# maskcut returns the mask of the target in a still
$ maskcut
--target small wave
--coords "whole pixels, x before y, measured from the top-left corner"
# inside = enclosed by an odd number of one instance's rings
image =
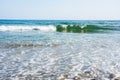
[[[34,30],[47,31],[56,31],[56,30],[55,26],[50,25],[46,26],[6,26],[2,25],[4,26],[0,26],[0,31],[27,31]]]
[[[12,48],[25,47],[44,47],[48,46],[55,47],[63,44],[61,43],[45,43],[47,44],[43,43],[36,44],[32,43],[16,43],[10,44],[11,43],[7,44],[4,44],[4,46],[0,46],[0,48]]]

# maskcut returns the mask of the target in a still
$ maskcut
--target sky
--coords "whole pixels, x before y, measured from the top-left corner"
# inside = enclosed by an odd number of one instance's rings
[[[43,20],[41,19],[48,20],[120,20],[120,0],[0,0],[0,19],[32,19]]]

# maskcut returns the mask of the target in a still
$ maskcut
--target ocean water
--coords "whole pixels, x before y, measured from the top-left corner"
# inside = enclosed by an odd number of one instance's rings
[[[97,74],[104,77],[108,76],[108,73],[120,74],[120,21],[108,20],[109,21],[103,20],[102,21],[96,20],[90,20],[92,21],[86,20],[83,21],[79,20],[0,20],[0,80],[26,80],[26,77],[33,77],[37,79],[35,80],[55,80],[62,74],[69,74],[70,77],[72,77],[79,73],[83,73],[85,71],[93,71],[97,76]]]

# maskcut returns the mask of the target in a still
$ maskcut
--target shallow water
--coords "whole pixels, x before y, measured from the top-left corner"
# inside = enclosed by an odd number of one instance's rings
[[[120,70],[120,34],[119,30],[114,30],[116,31],[110,30],[105,30],[104,32],[84,33],[61,32],[51,31],[30,30],[24,31],[19,30],[11,31],[11,27],[10,30],[0,31],[0,80],[6,80],[4,79],[13,80],[19,79],[25,80],[25,78],[33,78],[41,80],[54,80],[62,74],[67,73],[71,77],[72,77],[79,73],[83,73],[85,71],[93,71],[94,73],[104,77],[108,76],[108,72],[109,73],[119,74]],[[113,21],[115,26],[116,23],[118,29],[119,23],[117,22]],[[109,24],[110,22],[109,21],[105,24]],[[90,21],[94,23],[96,23],[94,21]],[[3,25],[1,26],[6,25],[1,23],[1,24]],[[97,24],[100,21],[96,22]],[[7,26],[9,25],[6,22]],[[2,28],[0,28],[0,29],[4,29]],[[80,20],[79,23],[80,25]]]

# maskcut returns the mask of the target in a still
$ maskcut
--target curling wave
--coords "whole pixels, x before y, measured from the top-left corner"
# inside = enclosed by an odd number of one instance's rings
[[[81,33],[84,32],[82,33],[90,32],[94,32],[102,30],[102,31],[107,30],[112,30],[114,29],[103,26],[91,25],[79,26],[81,25],[66,25],[68,26],[57,25],[56,28],[58,29],[55,29],[59,32],[77,32]]]

